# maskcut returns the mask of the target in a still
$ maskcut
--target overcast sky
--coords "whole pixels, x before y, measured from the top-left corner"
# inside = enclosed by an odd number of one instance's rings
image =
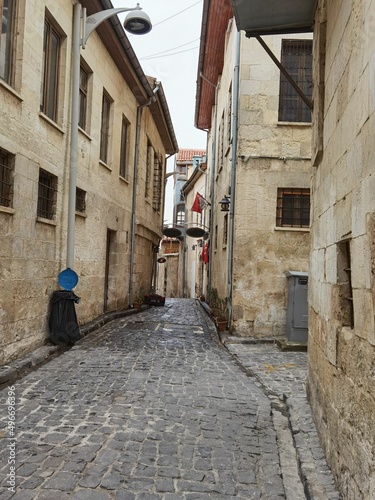
[[[139,36],[127,34],[145,74],[152,76],[161,81],[165,92],[179,148],[196,149],[206,149],[206,133],[194,127],[195,101],[196,83],[203,0],[139,0],[140,5],[149,16],[153,25],[152,31],[145,35]],[[127,0],[112,0],[113,7],[134,7],[137,2],[131,3]],[[167,187],[167,200],[172,199],[171,190],[172,182],[170,178]],[[171,223],[171,209],[170,202],[164,218]],[[174,158],[169,161],[167,171],[173,170]],[[124,20],[126,14],[120,14],[119,19]]]

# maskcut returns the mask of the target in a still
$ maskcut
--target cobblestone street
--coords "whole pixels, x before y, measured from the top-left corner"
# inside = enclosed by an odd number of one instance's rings
[[[306,498],[296,468],[295,451],[282,442],[290,430],[280,431],[286,423],[273,418],[272,401],[255,378],[247,376],[234,357],[218,342],[215,328],[206,314],[193,300],[168,300],[165,307],[152,308],[138,314],[114,320],[84,338],[69,350],[13,383],[16,395],[16,427],[14,437],[10,438],[6,417],[8,388],[0,392],[3,407],[1,461],[1,500],[12,498],[16,500],[47,499],[55,500],[162,499],[270,499],[286,498],[293,500]],[[11,483],[10,444],[16,442],[15,488]],[[321,498],[338,498],[332,489],[331,494]]]

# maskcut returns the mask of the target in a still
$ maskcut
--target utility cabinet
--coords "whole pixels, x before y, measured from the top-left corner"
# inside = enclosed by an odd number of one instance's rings
[[[307,343],[308,339],[308,275],[306,272],[290,271],[286,273],[288,281],[288,299],[287,310],[286,333],[287,339],[292,342]]]

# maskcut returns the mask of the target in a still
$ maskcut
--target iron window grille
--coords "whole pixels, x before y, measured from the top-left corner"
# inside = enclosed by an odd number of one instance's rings
[[[13,201],[13,187],[14,165],[14,155],[12,155],[6,151],[0,150],[0,205],[6,207],[11,208]]]
[[[151,186],[151,182],[152,168],[154,161],[154,150],[150,142],[148,140],[147,142],[147,154],[146,167],[145,188],[145,198],[149,198],[150,196]]]
[[[38,195],[37,216],[43,218],[52,220],[54,218],[56,210],[57,177],[50,173],[40,168],[39,174],[38,191]]]
[[[310,189],[282,188],[278,188],[277,201],[276,226],[279,227],[286,227],[307,228],[310,224]]]
[[[228,214],[225,214],[224,216],[223,233],[223,244],[224,246],[227,245],[228,241]]]
[[[313,84],[312,69],[313,58],[312,53],[312,40],[282,40],[281,63],[306,96],[311,100],[312,98],[312,88]],[[298,94],[284,75],[280,72],[279,121],[296,122],[311,122],[311,111]]]
[[[119,175],[125,179],[129,178],[128,177],[128,169],[127,165],[128,159],[128,153],[129,131],[130,127],[127,119],[123,116],[122,122],[121,137],[120,161]]]
[[[76,190],[76,208],[75,208],[77,212],[84,213],[86,212],[86,191],[83,190],[77,187]]]
[[[44,54],[43,65],[43,85],[41,99],[41,105],[40,110],[52,120],[56,122],[57,114],[58,90],[60,51],[60,47],[61,41],[60,36],[49,20],[46,17],[45,22],[44,37],[43,50]]]
[[[153,209],[159,213],[161,207],[162,191],[162,166],[163,164],[161,155],[155,155],[154,162],[154,168],[153,191]]]
[[[111,104],[111,100],[107,94],[103,91],[102,104],[101,129],[100,152],[100,160],[107,164],[108,158],[109,136],[110,112]]]

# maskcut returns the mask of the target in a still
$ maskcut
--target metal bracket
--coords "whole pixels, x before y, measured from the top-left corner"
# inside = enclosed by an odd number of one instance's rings
[[[254,36],[265,50],[289,82],[297,93],[309,108],[311,111],[313,108],[313,102],[306,96],[302,90],[289,74],[285,68],[279,61],[264,41],[259,35],[254,35]]]

